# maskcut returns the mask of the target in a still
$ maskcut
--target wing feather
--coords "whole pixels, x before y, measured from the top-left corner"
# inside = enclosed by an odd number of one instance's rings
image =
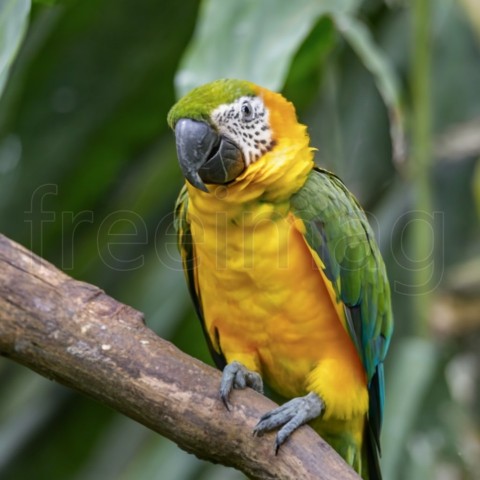
[[[175,216],[174,220],[180,254],[182,259],[184,273],[191,298],[197,315],[200,320],[210,353],[217,367],[222,370],[226,364],[226,360],[221,351],[215,349],[214,344],[219,344],[218,338],[211,339],[206,327],[203,312],[201,301],[201,293],[198,284],[195,253],[195,248],[188,219],[188,204],[189,200],[187,188],[184,186],[181,191],[177,200],[175,208]]]
[[[324,271],[327,278],[331,281],[337,297],[345,305],[347,330],[359,354],[367,374],[370,400],[369,411],[369,428],[378,449],[384,401],[383,363],[393,329],[393,322],[390,301],[390,289],[383,260],[366,217],[361,207],[339,178],[326,170],[315,168],[310,175],[305,185],[292,199],[292,207],[296,216],[302,220],[306,228],[305,238],[311,248],[317,252],[325,266]]]

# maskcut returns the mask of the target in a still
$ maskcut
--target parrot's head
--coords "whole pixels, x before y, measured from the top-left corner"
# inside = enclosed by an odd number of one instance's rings
[[[307,139],[304,127],[298,124],[293,105],[282,96],[247,81],[228,79],[221,79],[196,88],[181,99],[173,106],[168,115],[168,123],[175,133],[178,159],[183,174],[190,184],[201,190],[209,192],[205,184],[228,184],[245,175],[250,166],[266,159],[268,153],[275,149],[281,139],[287,139],[296,134]]]

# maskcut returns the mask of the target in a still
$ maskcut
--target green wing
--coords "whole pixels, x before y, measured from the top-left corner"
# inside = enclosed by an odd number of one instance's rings
[[[188,219],[188,205],[189,199],[186,185],[182,189],[176,202],[174,223],[178,238],[178,244],[186,280],[190,295],[192,299],[196,313],[201,322],[202,327],[210,353],[217,367],[223,370],[226,364],[225,358],[221,352],[219,352],[214,348],[212,340],[208,334],[205,324],[201,301],[201,297],[196,278],[196,268],[195,249]],[[215,339],[217,344],[219,339]]]
[[[390,289],[383,260],[366,217],[361,207],[339,178],[324,170],[315,168],[312,172],[303,188],[292,198],[292,207],[295,215],[304,221],[306,228],[306,239],[311,248],[318,253],[325,266],[325,274],[333,284],[337,297],[345,306],[348,332],[357,348],[367,374],[370,400],[369,415],[369,424],[377,449],[379,449],[379,435],[383,416],[384,394],[383,363],[392,333],[393,325],[390,296]]]

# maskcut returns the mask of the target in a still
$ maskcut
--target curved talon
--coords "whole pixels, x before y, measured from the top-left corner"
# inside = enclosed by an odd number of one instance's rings
[[[263,382],[261,376],[256,372],[249,370],[238,361],[234,361],[226,366],[223,371],[220,387],[220,396],[227,410],[230,410],[230,405],[228,399],[233,388],[242,389],[246,388],[247,386],[252,388],[258,392],[263,394]]]
[[[276,436],[275,445],[275,454],[277,454],[280,447],[288,438],[292,433],[302,425],[320,416],[325,409],[325,405],[322,399],[316,393],[312,392],[305,396],[292,399],[281,406],[268,412],[262,416],[254,429],[253,434],[256,436],[260,436],[267,432],[275,429],[281,427]]]

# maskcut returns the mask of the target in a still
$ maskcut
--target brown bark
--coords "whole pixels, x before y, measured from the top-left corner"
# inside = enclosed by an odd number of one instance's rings
[[[232,411],[227,411],[218,397],[220,375],[218,371],[183,353],[146,327],[141,313],[115,300],[96,287],[73,279],[16,243],[0,235],[0,354],[26,366],[47,377],[96,399],[176,442],[181,448],[204,459],[237,468],[252,478],[350,480],[359,478],[327,444],[309,427],[301,427],[282,447],[278,455],[274,456],[274,433],[258,438],[252,437],[252,430],[261,414],[276,406],[273,402],[250,389],[232,392]]]

